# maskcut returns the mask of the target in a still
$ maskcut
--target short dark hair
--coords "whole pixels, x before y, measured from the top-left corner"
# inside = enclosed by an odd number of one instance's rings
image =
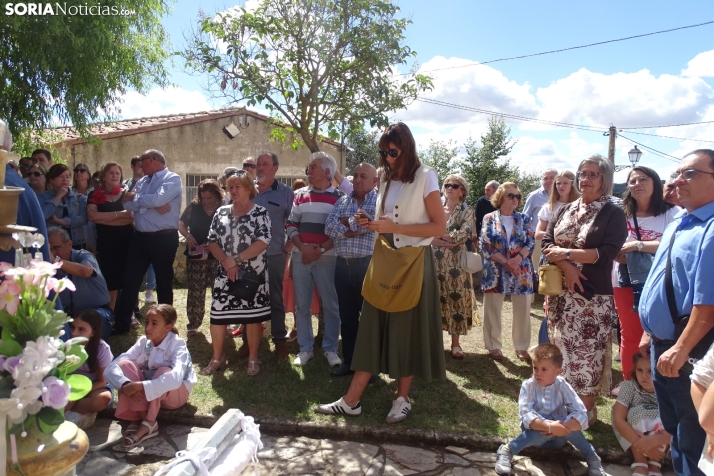
[[[136,163],[141,163],[140,156],[134,156],[131,160],[130,165],[135,167]]]
[[[637,210],[637,204],[629,189],[629,180],[633,172],[637,171],[646,174],[653,182],[653,193],[650,201],[649,210],[645,211],[653,216],[657,216],[666,212],[674,206],[664,201],[663,185],[659,176],[655,170],[644,166],[635,166],[629,171],[626,183],[626,188],[622,196],[623,200],[622,208],[627,217],[635,217]]]
[[[563,363],[563,357],[559,347],[553,344],[547,343],[538,345],[533,351],[533,360],[537,362],[544,360],[550,360],[557,366],[555,367],[561,368]]]
[[[52,156],[49,150],[40,148],[34,150],[31,155],[33,156],[36,154],[43,154],[51,163],[52,159]]]
[[[205,179],[198,184],[196,196],[192,202],[195,204],[201,204],[201,192],[209,192],[213,194],[219,202],[219,204],[222,203],[223,198],[223,194],[219,185],[217,181],[212,179]]]
[[[57,177],[66,171],[70,172],[68,166],[64,164],[55,164],[51,166],[46,175],[46,178],[48,182]]]

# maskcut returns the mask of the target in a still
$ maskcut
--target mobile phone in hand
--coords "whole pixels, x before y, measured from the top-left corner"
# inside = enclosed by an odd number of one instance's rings
[[[586,281],[582,281],[581,279],[581,283],[583,287],[583,291],[582,292],[578,292],[582,297],[589,301],[594,297],[595,291],[594,286],[588,282]],[[577,287],[576,285],[576,289],[577,291]]]
[[[370,216],[365,212],[360,212],[356,215],[362,218],[364,218],[371,221],[372,220]]]

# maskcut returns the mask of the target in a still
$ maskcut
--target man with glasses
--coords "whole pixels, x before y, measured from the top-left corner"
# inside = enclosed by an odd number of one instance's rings
[[[152,149],[146,151],[140,158],[141,163],[145,176],[138,181],[134,191],[125,193],[123,200],[124,209],[134,212],[135,232],[131,240],[123,280],[123,289],[117,305],[114,332],[119,335],[129,331],[135,302],[145,273],[149,265],[153,265],[156,276],[156,287],[158,303],[173,304],[173,264],[178,246],[178,230],[182,193],[182,183],[179,175],[169,171],[166,166],[166,159],[160,151]]]
[[[19,164],[19,168],[22,178],[27,180],[29,177],[29,171],[31,167],[33,164],[32,158],[30,157],[24,157],[20,159]]]
[[[672,179],[679,201],[684,208],[664,232],[640,300],[640,318],[645,332],[639,348],[643,353],[652,352],[653,381],[663,427],[672,437],[671,452],[674,469],[678,475],[704,475],[698,466],[707,435],[700,425],[696,409],[706,389],[697,371],[690,382],[693,359],[689,354],[697,344],[709,346],[714,342],[714,278],[711,266],[714,261],[714,157],[714,149],[698,149],[685,156]],[[673,311],[678,319],[689,315],[689,320],[680,336],[676,337]],[[670,297],[667,290],[668,272],[671,276]],[[667,266],[668,256],[671,252],[671,266]],[[672,313],[670,309],[670,298],[674,298],[672,304]]]
[[[255,180],[257,175],[256,164],[256,160],[250,157],[246,159],[243,162],[242,166],[243,170],[249,173],[253,180]]]
[[[74,283],[75,291],[67,289],[61,292],[59,296],[65,311],[71,318],[84,309],[95,309],[103,318],[103,333],[102,338],[106,340],[111,333],[112,312],[109,306],[110,297],[105,279],[93,254],[86,250],[74,250],[68,233],[63,229],[58,227],[50,229],[48,233],[49,247],[52,262],[60,263],[62,267],[58,270],[57,279],[67,277]]]

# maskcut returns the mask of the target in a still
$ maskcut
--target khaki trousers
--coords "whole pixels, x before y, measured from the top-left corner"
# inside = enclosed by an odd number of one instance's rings
[[[486,349],[490,351],[502,348],[501,336],[502,330],[501,320],[503,303],[505,295],[498,293],[484,293],[483,316],[483,325],[484,341]],[[530,309],[530,295],[511,295],[513,311],[512,330],[512,337],[515,350],[527,350],[530,345],[531,334]]]

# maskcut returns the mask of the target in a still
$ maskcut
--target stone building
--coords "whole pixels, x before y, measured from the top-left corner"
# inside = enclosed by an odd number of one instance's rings
[[[296,150],[290,148],[290,142],[280,143],[270,139],[271,126],[267,125],[268,117],[242,107],[187,114],[178,114],[95,124],[91,133],[102,141],[97,146],[82,138],[71,128],[59,128],[54,130],[61,140],[54,146],[72,169],[76,163],[85,163],[94,172],[107,162],[117,162],[123,167],[125,178],[131,175],[130,159],[148,149],[159,149],[166,155],[168,168],[182,177],[184,188],[184,205],[196,196],[196,185],[203,179],[217,177],[225,167],[234,166],[241,167],[244,159],[256,156],[261,150],[270,150],[279,156],[280,162],[277,179],[289,185],[296,178],[304,178],[310,152],[304,145]],[[344,170],[346,148],[337,142],[325,139],[319,148],[334,157],[340,170]]]

